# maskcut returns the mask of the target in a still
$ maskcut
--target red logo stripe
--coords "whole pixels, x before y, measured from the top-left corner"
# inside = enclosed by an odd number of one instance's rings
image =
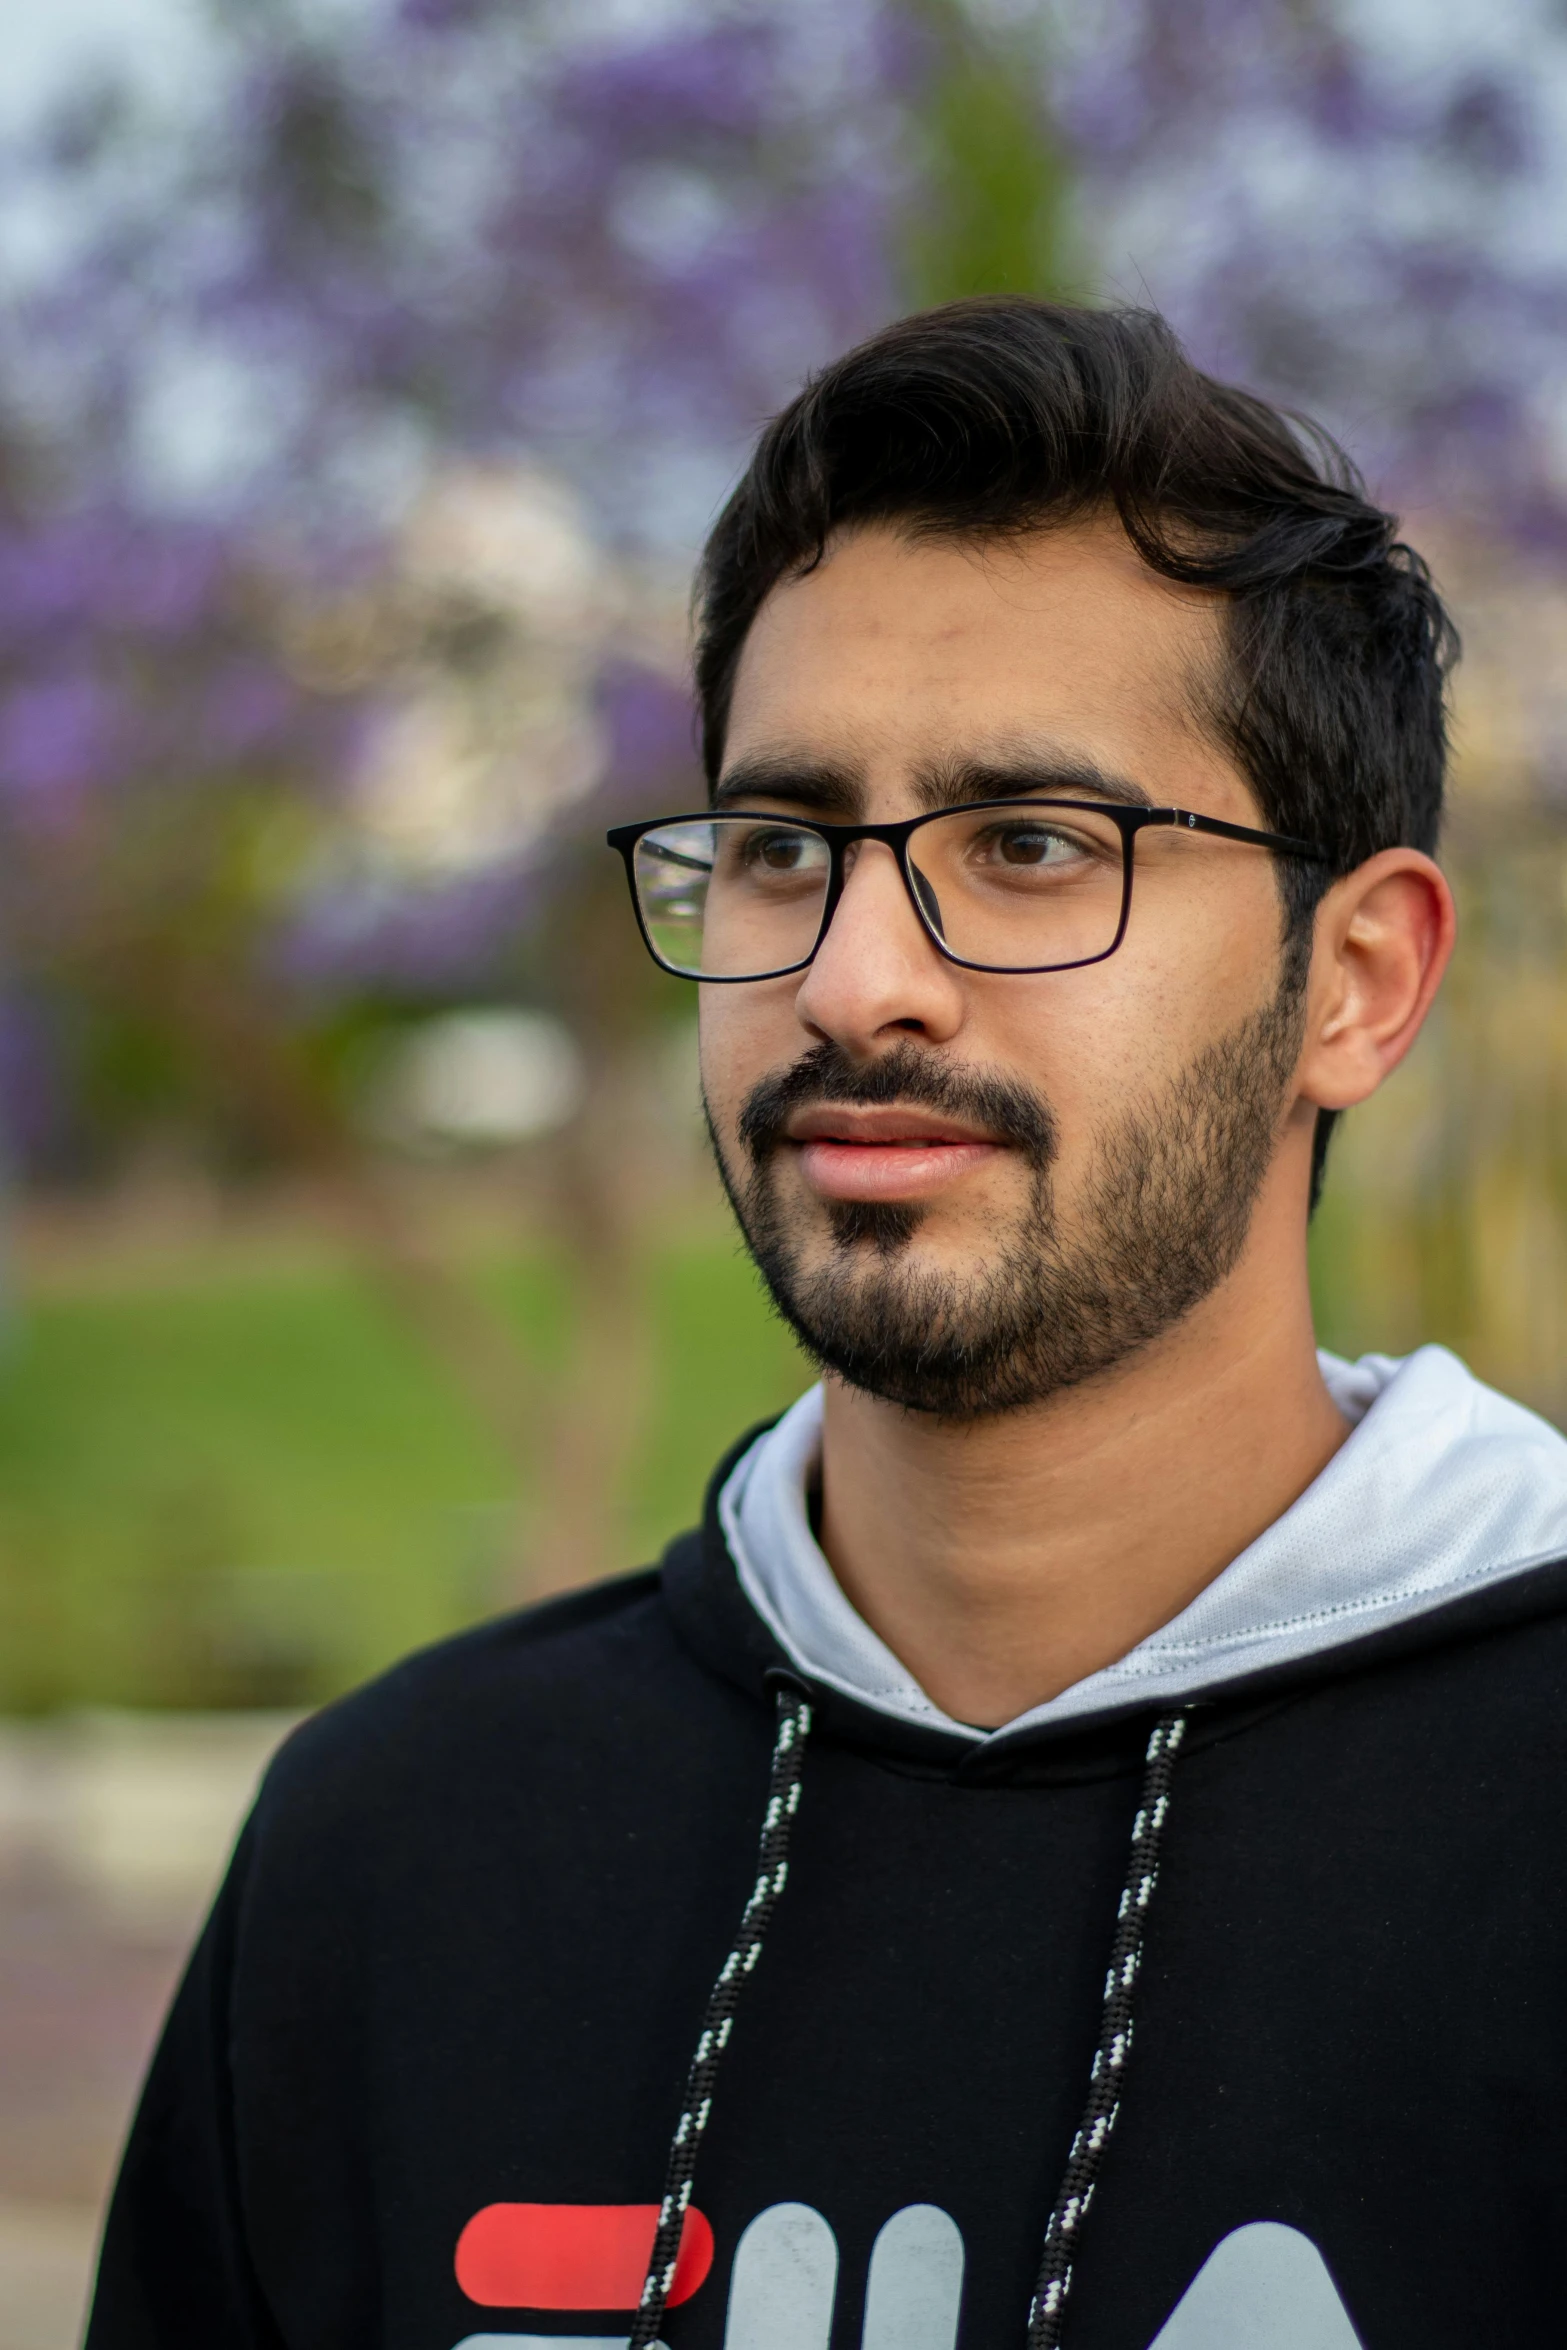
[[[658,2220],[658,2204],[593,2206],[498,2203],[482,2208],[461,2232],[454,2259],[458,2284],[468,2299],[485,2306],[559,2310],[631,2310],[638,2305]],[[693,2206],[686,2212],[669,2305],[689,2299],[703,2283],[713,2263],[714,2235],[706,2217]]]

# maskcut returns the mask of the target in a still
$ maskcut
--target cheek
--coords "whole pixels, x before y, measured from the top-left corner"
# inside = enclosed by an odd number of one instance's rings
[[[745,1097],[762,1078],[786,1066],[799,1056],[804,1041],[792,1012],[792,990],[756,982],[743,987],[705,987],[700,990],[698,1017],[701,1080],[709,1109],[722,1132],[731,1132]]]
[[[1045,1099],[1058,1122],[1062,1171],[1067,1174],[1099,1133],[1137,1102],[1155,1098],[1204,1050],[1268,1001],[1277,983],[1281,918],[1275,897],[1265,890],[1210,900],[1198,890],[1132,930],[1116,955],[1080,971],[996,983],[996,992],[975,1005],[967,1050],[972,1059],[1008,1069]]]
[[[1102,1122],[1108,1106],[1123,1096],[1148,1050],[1147,1039],[1108,980],[1109,964],[1078,972],[1009,982],[1009,995],[992,1005],[990,1018],[972,1024],[967,1056],[1015,1078],[1045,1101],[1056,1124],[1061,1163],[1069,1165],[1080,1143]]]
[[[1145,996],[1151,1007],[1167,1002],[1197,1042],[1222,1033],[1269,997],[1277,983],[1284,914],[1278,882],[1268,858],[1246,845],[1203,842],[1189,852],[1178,838],[1163,859],[1150,859],[1151,871],[1138,874],[1126,942],[1115,961],[1126,965],[1125,980]]]

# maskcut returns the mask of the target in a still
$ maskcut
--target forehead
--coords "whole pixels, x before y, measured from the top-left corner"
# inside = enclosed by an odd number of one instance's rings
[[[753,759],[810,757],[887,784],[953,758],[1026,758],[1034,746],[1137,779],[1153,798],[1250,807],[1250,793],[1198,719],[1201,685],[1220,657],[1220,618],[1213,598],[1171,586],[1144,566],[1117,523],[1098,520],[1003,542],[968,543],[914,538],[880,525],[841,538],[815,570],[774,590],[756,616],[738,667],[725,752],[725,769]]]

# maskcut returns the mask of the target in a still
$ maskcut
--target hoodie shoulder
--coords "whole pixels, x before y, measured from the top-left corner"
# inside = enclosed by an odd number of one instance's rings
[[[262,1833],[291,1817],[393,1812],[417,1792],[546,1770],[568,1747],[590,1743],[606,1759],[656,1726],[667,1737],[671,1720],[702,1715],[710,1680],[673,1632],[663,1597],[660,1568],[617,1577],[499,1618],[424,1648],[308,1719],[285,1741],[266,1774],[256,1812]]]

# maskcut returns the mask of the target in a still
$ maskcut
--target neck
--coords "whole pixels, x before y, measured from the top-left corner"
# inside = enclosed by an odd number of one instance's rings
[[[883,1402],[830,1377],[826,1381],[822,1506],[822,1546],[847,1597],[940,1708],[956,1719],[991,1728],[1012,1719],[1120,1657],[1179,1613],[1302,1493],[1349,1434],[1318,1370],[1304,1260],[1296,1224],[1285,1276],[1257,1226],[1234,1274],[1174,1330],[1105,1376],[993,1421],[944,1423]]]

